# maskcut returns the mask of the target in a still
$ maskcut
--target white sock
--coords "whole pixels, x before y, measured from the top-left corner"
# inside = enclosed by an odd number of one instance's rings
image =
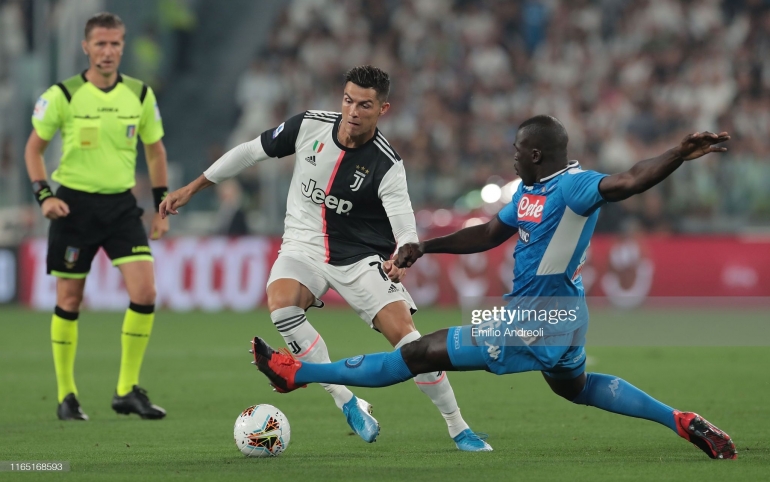
[[[450,437],[454,438],[469,427],[462,417],[452,388],[448,380],[446,372],[442,371],[417,375],[414,380],[420,390],[430,398],[439,410],[446,421]],[[404,345],[422,337],[418,331],[412,331],[396,344],[396,349],[400,348]]]
[[[271,312],[271,318],[274,324],[283,337],[289,349],[299,360],[314,363],[329,363],[330,360],[327,347],[324,340],[307,319],[302,308],[294,306],[279,309]],[[346,386],[330,384],[320,384],[334,399],[335,403],[339,409],[353,397],[353,393]]]

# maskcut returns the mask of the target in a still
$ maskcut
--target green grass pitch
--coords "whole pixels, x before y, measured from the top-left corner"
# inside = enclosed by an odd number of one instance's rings
[[[145,421],[112,413],[110,402],[118,374],[121,313],[82,313],[76,375],[82,405],[92,420],[86,423],[62,423],[55,418],[56,394],[49,336],[49,314],[4,308],[0,312],[0,460],[65,460],[71,462],[71,473],[0,474],[0,480],[173,480],[442,480],[761,480],[770,478],[770,375],[770,347],[589,347],[589,370],[620,376],[676,408],[696,411],[732,435],[740,455],[736,461],[714,461],[661,425],[572,404],[553,395],[537,372],[499,377],[486,373],[454,373],[449,375],[464,416],[474,430],[489,433],[494,452],[476,454],[458,453],[448,436],[442,417],[411,381],[386,389],[355,389],[355,393],[372,403],[382,428],[378,442],[367,445],[352,434],[330,397],[317,385],[284,396],[272,392],[265,379],[249,362],[249,339],[258,333],[277,346],[283,345],[266,312],[243,313],[158,313],[140,383],[169,414],[164,421]],[[285,412],[291,424],[291,441],[286,453],[275,459],[247,459],[238,452],[232,440],[232,425],[243,408],[256,403],[272,403]],[[369,329],[349,310],[311,310],[309,317],[328,342],[332,359],[368,352],[390,350],[384,338]],[[423,310],[415,316],[418,328],[424,333],[459,322],[458,311]]]

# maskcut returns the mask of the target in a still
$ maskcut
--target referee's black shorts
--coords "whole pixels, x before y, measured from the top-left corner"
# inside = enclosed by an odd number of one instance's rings
[[[47,273],[63,278],[85,278],[89,271],[93,259],[99,248],[103,248],[115,266],[134,261],[149,261],[153,260],[145,230],[141,218],[143,210],[137,206],[136,199],[130,191],[117,194],[96,194],[70,189],[62,186],[56,191],[56,196],[66,202],[70,211],[68,216],[51,221],[49,232],[47,260]]]

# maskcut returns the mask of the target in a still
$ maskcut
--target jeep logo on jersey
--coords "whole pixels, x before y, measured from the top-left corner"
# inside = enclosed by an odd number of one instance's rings
[[[308,184],[302,184],[302,194],[316,204],[326,206],[326,208],[335,210],[337,214],[345,214],[351,211],[353,206],[352,202],[338,198],[332,195],[328,195],[321,189],[315,186],[317,181],[310,179]]]
[[[544,205],[546,201],[546,197],[544,196],[529,194],[524,194],[519,202],[517,211],[518,221],[528,221],[538,223],[542,222],[542,214],[544,209]]]

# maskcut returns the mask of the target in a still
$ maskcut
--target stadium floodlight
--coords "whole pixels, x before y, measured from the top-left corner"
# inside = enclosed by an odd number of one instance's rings
[[[502,194],[502,190],[499,185],[493,184],[487,184],[482,188],[481,193],[482,200],[486,203],[494,203],[500,200]]]
[[[504,185],[501,190],[501,196],[500,201],[506,204],[510,203],[514,194],[518,188],[521,182],[521,178],[518,178]]]

